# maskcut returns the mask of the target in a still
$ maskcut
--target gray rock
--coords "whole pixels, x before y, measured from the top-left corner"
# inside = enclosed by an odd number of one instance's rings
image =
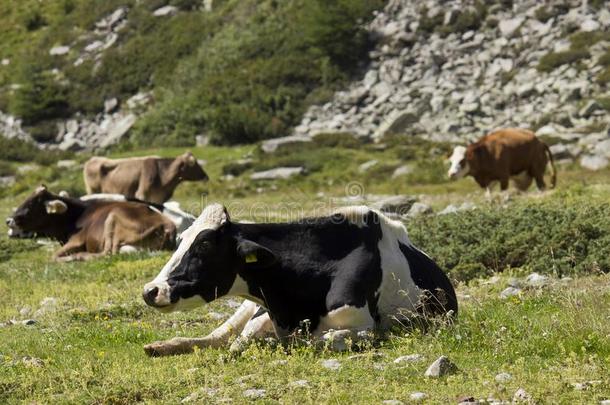
[[[16,181],[16,177],[11,175],[7,175],[9,176],[0,176],[0,188],[4,188],[13,186],[14,185]]]
[[[389,399],[391,400],[384,400],[383,399],[382,404],[387,405],[404,405],[404,402],[403,402],[399,400],[393,399]]]
[[[64,139],[58,146],[59,149],[65,151],[78,151],[82,150],[86,148],[86,144],[84,141],[77,139],[71,138],[69,139]]]
[[[502,19],[499,23],[498,27],[501,33],[505,37],[512,37],[515,32],[520,28],[524,21],[524,17],[517,17],[510,19]]]
[[[510,286],[511,287],[508,287],[500,293],[500,298],[505,299],[506,299],[513,296],[517,296],[523,291],[519,288]]]
[[[113,112],[117,109],[118,105],[118,99],[116,98],[113,98],[105,100],[104,105],[104,110],[106,114],[112,113]]]
[[[56,164],[58,168],[68,169],[77,166],[78,162],[77,162],[74,160],[58,160]]]
[[[412,165],[406,164],[401,166],[400,166],[393,171],[392,178],[394,179],[413,173],[414,169]]]
[[[402,215],[408,214],[413,206],[417,201],[416,197],[404,195],[397,195],[395,196],[387,197],[380,200],[371,205],[375,208],[383,212],[387,212],[394,213]]]
[[[257,399],[265,397],[266,393],[266,389],[248,389],[244,391],[243,392],[243,396],[250,399]]]
[[[541,287],[547,285],[550,281],[549,277],[533,272],[535,273],[532,273],[526,277],[526,284],[532,287]]]
[[[341,363],[336,359],[328,359],[321,361],[321,365],[325,368],[330,370],[335,371],[339,370],[341,367]]]
[[[204,398],[209,397],[214,397],[218,393],[218,389],[208,388],[200,388],[186,397],[181,400],[181,403],[201,402],[205,402]]]
[[[590,100],[584,107],[580,109],[579,114],[580,117],[589,118],[594,112],[599,110],[603,110],[603,109],[600,104],[596,101],[594,100]]]
[[[413,363],[420,362],[424,360],[424,356],[420,354],[410,354],[408,355],[400,356],[396,358],[393,362],[396,364],[407,363]]]
[[[607,157],[605,158],[610,158],[610,139],[606,139],[606,140],[600,142],[595,145],[594,150],[594,151],[597,155]]]
[[[584,155],[580,161],[580,165],[584,168],[588,170],[595,171],[601,170],[609,166],[609,161],[606,157],[602,156],[594,155]]]
[[[428,205],[423,203],[417,202],[415,202],[411,207],[407,213],[407,217],[413,218],[418,217],[424,215],[432,214],[433,212],[432,208]]]
[[[415,402],[419,402],[422,401],[427,398],[427,394],[426,394],[422,392],[414,392],[410,394],[410,400]]]
[[[307,380],[301,379],[303,380],[298,380],[294,381],[287,385],[291,388],[310,388],[309,381]]]
[[[549,147],[549,148],[553,157],[557,160],[571,158],[573,157],[571,153],[570,149],[567,145],[563,144],[555,144]]]
[[[141,109],[145,107],[150,104],[153,100],[153,96],[151,92],[140,92],[129,98],[126,103],[127,107],[132,110],[137,109]]]
[[[410,127],[419,121],[419,117],[415,113],[411,111],[408,111],[397,114],[395,118],[390,117],[388,121],[389,125],[382,126],[380,129],[380,134],[378,137],[380,138],[387,135],[394,134],[403,134]]]
[[[494,379],[495,379],[496,382],[501,383],[506,383],[512,380],[512,375],[508,373],[504,372],[497,374]]]
[[[136,121],[136,116],[133,114],[128,114],[122,118],[112,124],[103,140],[100,142],[100,146],[104,148],[116,143],[124,136],[125,136],[135,123]]]
[[[206,135],[196,135],[195,139],[196,143],[196,146],[200,147],[204,146],[208,146],[210,143],[210,136]]]
[[[266,153],[272,153],[284,146],[306,143],[312,142],[313,138],[307,135],[293,135],[284,137],[271,139],[264,141],[261,145],[261,149]]]
[[[375,166],[380,162],[377,160],[371,160],[369,161],[368,161],[359,165],[358,170],[360,173],[364,173],[371,169],[371,168]]]
[[[580,29],[585,32],[589,32],[596,31],[600,29],[600,25],[601,24],[596,21],[591,19],[586,19],[581,25]]]
[[[29,356],[24,356],[21,360],[22,363],[28,367],[32,367],[39,368],[44,366],[44,361],[38,358],[33,357]]]
[[[264,171],[252,173],[250,176],[250,179],[255,180],[274,180],[287,179],[296,175],[301,175],[305,173],[305,169],[302,167],[281,167],[277,168]]]
[[[513,402],[528,402],[532,400],[532,398],[530,394],[522,388],[519,388],[515,393],[513,397]]]
[[[104,44],[102,41],[97,40],[87,45],[84,49],[87,52],[92,53],[97,51],[102,49],[101,48],[105,45]]]
[[[426,377],[441,377],[453,373],[457,370],[457,366],[450,361],[446,356],[441,356],[431,364],[426,371],[425,374]]]
[[[156,17],[161,17],[172,16],[178,13],[178,9],[177,7],[168,5],[168,6],[161,7],[157,9],[152,14]]]
[[[604,399],[606,400],[601,400],[599,401],[599,405],[610,405],[610,399]]]
[[[62,56],[68,54],[70,51],[70,47],[68,46],[58,46],[54,47],[49,50],[49,54],[52,56]]]

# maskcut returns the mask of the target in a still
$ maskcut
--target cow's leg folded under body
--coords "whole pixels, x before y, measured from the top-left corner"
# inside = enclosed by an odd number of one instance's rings
[[[276,335],[274,326],[269,314],[266,310],[263,310],[258,312],[248,321],[240,335],[230,346],[230,351],[234,353],[238,353],[244,350],[248,344],[252,339],[263,338],[267,336],[272,336]]]
[[[242,304],[232,316],[220,326],[208,335],[202,338],[185,338],[179,337],[164,341],[155,342],[144,347],[145,352],[151,356],[162,356],[184,354],[192,352],[195,347],[202,348],[210,347],[215,348],[228,344],[231,337],[240,333],[258,310],[259,306],[254,302],[246,300]]]
[[[54,261],[67,262],[77,260],[83,260],[76,257],[77,253],[82,253],[86,249],[85,244],[84,238],[80,234],[76,234],[71,237],[53,256]]]

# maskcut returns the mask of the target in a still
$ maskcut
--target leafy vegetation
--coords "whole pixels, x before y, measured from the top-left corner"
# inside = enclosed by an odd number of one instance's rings
[[[542,72],[549,72],[555,69],[560,66],[567,64],[571,64],[590,57],[590,53],[584,49],[570,49],[570,50],[558,52],[550,52],[546,54],[540,59],[537,69]]]

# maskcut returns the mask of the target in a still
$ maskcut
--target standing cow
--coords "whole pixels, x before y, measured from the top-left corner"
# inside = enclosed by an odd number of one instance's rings
[[[551,186],[556,187],[556,171],[551,153],[547,145],[538,139],[531,131],[514,128],[509,128],[496,131],[486,135],[468,147],[456,146],[450,158],[451,167],[448,172],[448,176],[454,179],[464,177],[468,175],[472,176],[481,187],[489,189],[491,183],[498,181],[502,190],[507,190],[510,178],[518,188],[523,191],[528,190],[534,178],[539,191],[545,189],[544,173],[549,160],[552,168]]]
[[[110,159],[102,157],[93,157],[84,164],[84,180],[88,194],[98,193],[121,194],[129,198],[135,198],[145,201],[161,204],[167,201],[172,196],[175,189],[183,180],[194,181],[208,181],[208,176],[191,153],[187,152],[173,159],[153,156],[121,159]]]
[[[247,299],[232,317],[205,338],[177,338],[148,345],[144,350],[150,355],[167,355],[191,352],[196,347],[219,347],[226,344],[232,335],[242,334],[230,349],[237,350],[250,338],[272,330],[279,337],[285,337],[300,328],[308,328],[314,337],[331,340],[347,337],[354,339],[373,329],[385,330],[397,322],[408,322],[418,317],[457,315],[458,306],[454,290],[448,278],[430,258],[411,243],[403,224],[366,207],[351,207],[342,209],[332,216],[305,220],[296,223],[254,224],[234,223],[222,205],[214,204],[205,208],[201,215],[183,235],[183,241],[158,276],[144,287],[143,298],[147,304],[164,312],[192,308],[227,295],[240,296]]]

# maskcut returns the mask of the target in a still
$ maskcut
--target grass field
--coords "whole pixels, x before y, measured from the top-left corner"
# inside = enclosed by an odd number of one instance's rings
[[[454,403],[469,397],[510,401],[520,387],[537,403],[595,403],[610,398],[610,260],[609,172],[584,173],[572,165],[560,168],[558,191],[512,195],[507,203],[499,196],[488,202],[470,179],[449,184],[443,177],[442,154],[413,156],[414,174],[392,181],[392,168],[404,163],[405,148],[394,147],[381,151],[360,147],[306,148],[268,157],[260,155],[254,147],[193,149],[198,158],[205,159],[212,182],[200,185],[181,185],[175,198],[195,213],[206,200],[251,207],[255,202],[266,211],[244,209],[236,216],[241,219],[284,219],[286,204],[306,214],[331,205],[330,197],[344,197],[347,184],[358,183],[366,194],[415,194],[438,211],[450,203],[472,202],[480,208],[471,212],[411,220],[406,224],[414,241],[432,255],[456,281],[460,307],[458,323],[426,331],[396,331],[361,352],[340,354],[317,350],[303,343],[280,347],[267,343],[253,344],[239,357],[221,349],[199,351],[192,355],[152,359],[145,356],[141,346],[152,341],[179,336],[202,336],[222,322],[239,300],[224,300],[188,313],[160,314],[145,306],[140,297],[142,286],[156,275],[170,253],[142,253],[112,257],[81,263],[55,263],[49,258],[58,245],[0,238],[0,403],[179,403],[187,396],[194,403],[247,403],[254,400],[243,395],[249,388],[266,390],[259,403],[378,403],[392,399],[410,403],[412,392],[425,392],[424,403]],[[16,185],[1,192],[0,216],[6,216],[38,183],[45,182],[53,190],[84,191],[79,168],[59,169],[52,165],[18,176]],[[253,170],[279,164],[298,164],[307,166],[308,176],[273,183],[253,183],[248,176]],[[426,367],[440,355],[446,355],[459,367],[456,373],[437,380],[424,377]],[[226,165],[249,154],[254,157],[253,167],[230,181],[219,180]],[[551,276],[544,287],[528,287],[523,278],[534,270]],[[524,286],[518,295],[502,300],[499,293],[516,281]],[[358,173],[359,164],[377,158],[380,166],[365,174]],[[398,356],[421,354],[421,362],[393,363]],[[140,152],[172,156],[183,150],[167,149]],[[323,360],[338,359],[339,370],[323,368]],[[511,374],[499,382],[495,379],[499,373]],[[28,318],[36,321],[31,326],[20,323]]]

